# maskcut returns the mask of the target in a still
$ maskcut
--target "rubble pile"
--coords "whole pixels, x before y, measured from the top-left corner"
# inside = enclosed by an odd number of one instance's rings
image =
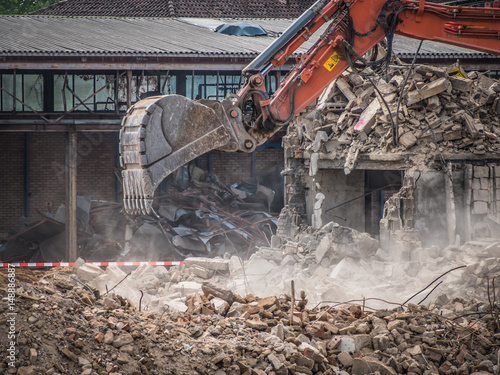
[[[260,249],[242,266],[230,259],[231,276],[227,284],[234,291],[241,294],[252,293],[262,296],[273,294],[291,294],[291,280],[298,289],[307,291],[310,306],[325,303],[340,303],[353,300],[360,302],[366,300],[368,305],[374,308],[386,308],[388,303],[403,303],[417,291],[421,291],[411,302],[415,303],[423,299],[430,303],[439,297],[445,302],[453,297],[485,299],[491,298],[492,289],[491,280],[500,273],[500,242],[496,240],[472,241],[460,246],[449,246],[443,249],[433,245],[429,248],[415,247],[397,248],[397,254],[391,254],[379,247],[379,242],[368,235],[332,222],[317,230],[310,227],[289,224],[294,211],[286,207],[280,216],[277,236],[273,236],[273,247]]]
[[[259,297],[274,295],[292,295],[292,288],[307,292],[308,308],[328,304],[355,301],[373,309],[379,309],[401,304],[405,301],[413,303],[422,302],[430,303],[438,299],[444,303],[455,297],[482,300],[493,298],[494,290],[493,278],[500,273],[500,243],[493,240],[468,242],[461,246],[449,246],[443,249],[436,246],[398,248],[397,254],[391,254],[380,248],[379,242],[368,235],[332,222],[317,230],[305,225],[286,224],[293,215],[292,209],[286,208],[280,216],[278,234],[272,237],[270,247],[261,247],[246,260],[237,254],[227,254],[223,257],[187,257],[181,265],[168,268],[143,265],[130,270],[113,266],[102,269],[79,260],[75,265],[76,276],[103,294],[111,291],[128,299],[135,308],[142,307],[150,311],[186,311],[186,299],[189,294],[202,292],[202,285],[208,281],[220,284],[239,295],[252,294]]]
[[[77,276],[66,271],[52,273],[32,282],[17,280],[16,315],[16,374],[114,374],[187,374],[248,375],[353,374],[357,375],[375,373],[383,375],[408,374],[414,375],[431,374],[453,375],[458,374],[497,374],[500,339],[499,308],[496,301],[484,302],[472,299],[456,299],[426,307],[413,304],[369,312],[362,305],[348,304],[307,308],[306,292],[298,293],[296,301],[292,295],[260,298],[250,294],[243,297],[216,283],[206,282],[202,284],[202,292],[191,294],[186,298],[186,312],[152,312],[133,307],[129,300],[112,292],[103,295],[77,281]],[[7,352],[7,337],[3,334],[0,340],[2,352]],[[4,358],[0,365],[5,373],[13,373]],[[0,306],[2,314],[8,307],[4,300]],[[4,314],[0,325],[8,324]]]
[[[500,123],[498,117],[500,110],[500,82],[477,72],[466,73],[456,64],[448,68],[422,65],[417,65],[406,80],[409,68],[404,66],[389,69],[386,75],[377,75],[369,67],[360,74],[348,70],[327,88],[317,102],[316,110],[305,116],[299,116],[289,128],[284,145],[295,149],[296,153],[304,153],[314,159],[313,154],[319,154],[319,158],[345,160],[346,173],[353,169],[359,156],[365,154],[400,153],[427,154],[429,161],[438,153],[466,153],[470,155],[483,155],[499,151]]]

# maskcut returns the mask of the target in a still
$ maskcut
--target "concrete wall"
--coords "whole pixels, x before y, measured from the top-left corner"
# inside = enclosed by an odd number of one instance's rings
[[[313,209],[315,201],[315,197],[318,190],[315,185],[317,182],[320,186],[320,190],[325,196],[322,219],[324,224],[330,221],[334,221],[344,226],[350,227],[360,231],[365,231],[365,200],[363,196],[365,183],[363,170],[354,170],[349,175],[345,175],[343,170],[329,169],[319,169],[314,179],[314,183],[311,177],[307,178],[307,184],[309,188],[306,194],[307,214],[309,221],[313,213]],[[337,206],[350,200],[354,200],[330,211],[327,209]]]

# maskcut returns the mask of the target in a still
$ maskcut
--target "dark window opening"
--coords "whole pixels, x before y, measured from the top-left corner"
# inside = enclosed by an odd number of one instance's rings
[[[366,232],[377,238],[380,233],[380,228],[379,223],[383,216],[384,204],[390,197],[398,192],[402,186],[403,171],[395,170],[365,170],[365,224]]]

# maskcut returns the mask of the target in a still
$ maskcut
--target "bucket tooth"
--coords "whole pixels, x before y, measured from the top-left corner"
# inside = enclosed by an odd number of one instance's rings
[[[224,123],[227,119],[220,119],[221,113],[217,113],[210,107],[178,95],[167,95],[147,98],[137,103],[128,110],[127,115],[123,118],[120,133],[120,162],[122,167],[124,209],[131,214],[152,214],[153,210],[153,202],[154,192],[163,179],[183,165],[209,151],[222,148],[233,140]]]

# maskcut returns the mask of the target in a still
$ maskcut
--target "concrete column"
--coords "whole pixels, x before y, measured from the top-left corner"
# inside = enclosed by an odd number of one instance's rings
[[[77,186],[77,132],[68,132],[66,135],[66,186],[65,188],[66,194],[66,255],[67,261],[72,262],[76,261],[77,257]]]

